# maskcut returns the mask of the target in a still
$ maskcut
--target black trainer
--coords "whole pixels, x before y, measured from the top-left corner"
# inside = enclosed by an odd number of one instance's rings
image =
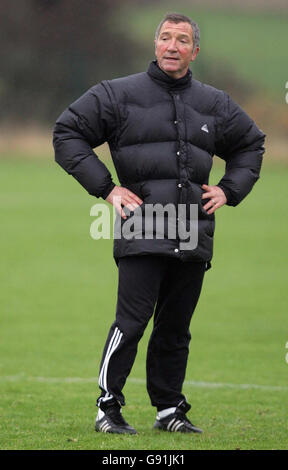
[[[163,430],[172,432],[193,433],[202,433],[203,430],[193,425],[186,416],[186,412],[190,410],[191,406],[184,400],[177,405],[175,412],[170,414],[164,418],[160,419],[156,417],[156,421],[154,424],[154,429]]]
[[[127,423],[123,417],[121,413],[121,407],[118,402],[113,400],[108,401],[100,403],[100,409],[104,412],[104,416],[100,419],[96,418],[95,427],[95,431],[100,432],[122,434],[137,434],[136,430]]]

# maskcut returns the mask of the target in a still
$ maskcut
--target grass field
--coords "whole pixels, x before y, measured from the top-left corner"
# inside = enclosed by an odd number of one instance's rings
[[[112,436],[94,432],[95,403],[98,392],[96,377],[107,332],[114,318],[117,278],[116,266],[112,258],[112,242],[108,240],[94,241],[89,235],[91,206],[96,202],[78,184],[54,163],[52,154],[50,160],[35,161],[18,158],[0,160],[1,216],[1,264],[0,309],[1,313],[0,408],[0,449],[161,449],[165,450],[204,449],[286,449],[288,440],[287,421],[288,364],[285,360],[288,337],[287,300],[287,216],[283,203],[287,197],[288,168],[284,166],[270,166],[268,157],[260,179],[251,195],[237,208],[223,208],[218,212],[213,267],[207,273],[201,298],[191,324],[192,340],[184,392],[193,406],[189,415],[194,423],[205,430],[202,436],[156,433],[152,429],[156,411],[150,405],[145,386],[145,354],[150,325],[141,341],[133,370],[124,390],[127,403],[123,415],[140,433],[136,436]],[[211,182],[217,182],[223,167],[215,167]]]

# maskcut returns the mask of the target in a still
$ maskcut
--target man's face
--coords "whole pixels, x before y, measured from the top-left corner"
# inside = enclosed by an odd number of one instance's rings
[[[157,40],[155,40],[155,53],[159,67],[167,74],[173,78],[178,79],[184,76],[187,72],[190,61],[194,61],[199,51],[199,47],[198,46],[193,53],[193,47],[194,47],[192,35],[192,28],[190,24],[185,22],[175,23],[168,21],[166,21],[162,26]]]

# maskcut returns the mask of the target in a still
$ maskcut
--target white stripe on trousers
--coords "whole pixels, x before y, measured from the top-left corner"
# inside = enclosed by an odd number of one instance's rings
[[[107,393],[108,392],[107,387],[107,373],[109,362],[111,356],[117,348],[120,343],[121,339],[122,339],[123,333],[116,327],[113,334],[108,347],[107,350],[102,366],[99,376],[99,383],[100,387],[104,389]]]
[[[115,337],[117,337],[118,332],[118,328],[116,327],[113,334],[108,346],[105,357],[103,361],[102,367],[99,376],[99,385],[104,389],[107,391],[107,390],[104,385],[103,377],[105,372],[105,368],[107,360],[109,360],[110,356],[111,349],[113,348],[113,344],[115,339]]]

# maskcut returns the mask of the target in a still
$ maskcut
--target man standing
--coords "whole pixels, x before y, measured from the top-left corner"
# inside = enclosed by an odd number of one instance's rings
[[[110,329],[100,365],[99,382],[101,393],[97,401],[99,409],[94,429],[102,432],[135,434],[136,430],[123,419],[121,407],[126,404],[122,390],[134,362],[138,343],[154,312],[154,324],[147,352],[147,389],[153,406],[157,407],[155,429],[179,432],[203,432],[190,422],[186,415],[191,407],[182,392],[188,357],[190,338],[189,325],[199,297],[205,271],[209,268],[212,257],[214,226],[214,212],[225,204],[235,206],[249,193],[259,176],[264,148],[264,135],[250,118],[225,92],[201,83],[193,78],[188,64],[196,59],[199,50],[200,36],[198,25],[188,17],[178,14],[167,14],[156,30],[155,47],[156,58],[145,72],[101,83],[93,87],[68,108],[57,120],[54,132],[55,157],[57,162],[80,182],[90,194],[104,199],[114,205],[124,224],[127,217],[127,211],[134,211],[142,219],[149,204],[172,204],[175,208],[179,225],[179,205],[186,207],[186,229],[191,229],[195,221],[189,218],[189,206],[198,204],[198,245],[189,249],[181,244],[181,236],[169,237],[166,223],[163,236],[159,238],[155,227],[149,237],[136,235],[130,239],[123,237],[114,240],[114,257],[118,266],[119,278],[116,318]],[[91,149],[107,141],[121,186],[115,185],[107,168]],[[225,174],[217,186],[210,186],[208,182],[214,153],[227,161]]]

